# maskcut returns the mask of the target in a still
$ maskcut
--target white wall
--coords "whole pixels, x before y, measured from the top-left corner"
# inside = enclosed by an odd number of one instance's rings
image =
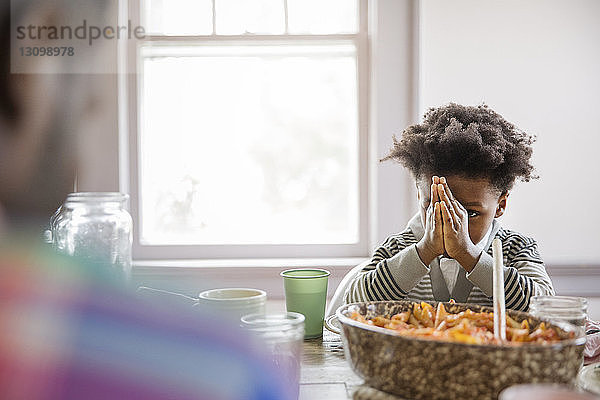
[[[486,103],[522,129],[539,137],[534,152],[534,163],[541,177],[538,181],[517,185],[511,195],[509,207],[501,222],[505,226],[533,236],[538,240],[542,254],[548,264],[600,264],[600,193],[598,153],[600,146],[600,0],[531,0],[525,1],[423,0],[420,11],[420,110],[452,101],[465,104]]]

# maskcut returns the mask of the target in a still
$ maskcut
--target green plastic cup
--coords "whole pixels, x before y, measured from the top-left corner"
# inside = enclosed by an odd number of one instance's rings
[[[301,269],[292,269],[281,272],[281,275],[284,279],[284,284],[287,312],[299,312],[305,316],[305,339],[321,337],[323,333],[323,324],[325,309],[329,271],[321,269],[299,268]]]

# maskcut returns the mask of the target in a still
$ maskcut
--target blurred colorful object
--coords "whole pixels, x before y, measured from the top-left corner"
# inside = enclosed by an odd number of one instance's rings
[[[204,315],[192,309],[136,297],[105,273],[106,269],[90,265],[80,265],[77,260],[48,253],[42,249],[13,244],[0,245],[0,382],[0,391],[3,399],[133,399],[208,399],[213,400],[292,399],[294,391],[284,379],[285,371],[275,371],[269,361],[252,349],[244,332],[229,322]]]

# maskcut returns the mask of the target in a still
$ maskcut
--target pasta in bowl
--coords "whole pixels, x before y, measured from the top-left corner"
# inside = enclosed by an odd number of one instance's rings
[[[435,309],[431,304],[424,302],[416,302],[412,304],[412,308],[393,315],[389,318],[385,316],[377,316],[371,319],[366,318],[355,310],[350,314],[350,318],[368,325],[381,327],[395,331],[400,335],[473,344],[501,344],[495,337],[493,329],[494,323],[493,312],[475,312],[468,308],[457,313],[448,313],[443,303],[438,303]],[[524,319],[519,323],[507,314],[506,329],[506,344],[515,344],[531,343],[550,344],[566,339],[572,339],[576,336],[574,331],[560,333],[556,328],[548,326],[545,322],[540,322],[535,329],[530,329],[529,319]]]
[[[559,324],[535,318],[526,313],[507,310],[507,341],[499,344],[493,337],[493,311],[490,307],[462,304],[402,301],[354,303],[340,307],[336,314],[341,325],[346,357],[357,374],[365,379],[365,383],[378,389],[411,399],[496,399],[501,390],[514,384],[539,382],[572,383],[581,365],[585,336],[583,330],[567,323]]]

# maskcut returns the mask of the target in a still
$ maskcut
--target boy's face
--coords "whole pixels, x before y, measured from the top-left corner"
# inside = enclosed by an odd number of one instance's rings
[[[482,240],[494,218],[502,215],[506,207],[508,193],[500,194],[498,190],[491,185],[488,179],[482,178],[471,178],[455,175],[445,176],[449,187],[455,197],[465,208],[468,212],[469,218],[468,224],[471,241],[476,244]],[[423,179],[417,181],[417,192],[420,209],[421,219],[424,227],[426,218],[426,211],[430,203],[432,178],[430,175],[427,180]]]

